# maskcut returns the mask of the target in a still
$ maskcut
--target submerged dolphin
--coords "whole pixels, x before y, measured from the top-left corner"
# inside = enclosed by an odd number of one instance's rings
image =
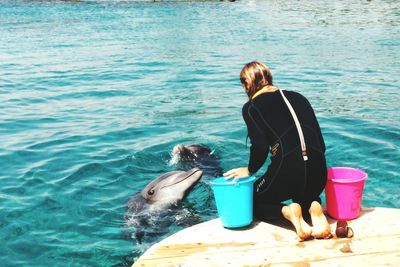
[[[214,153],[211,149],[204,145],[200,144],[193,144],[185,145],[179,144],[173,147],[172,154],[170,164],[180,164],[186,166],[193,167],[197,167],[203,170],[204,174],[208,176],[213,177],[222,176],[223,171],[222,170],[219,159]]]
[[[168,232],[168,227],[174,224],[181,224],[181,221],[190,215],[189,211],[182,211],[178,205],[187,195],[193,187],[202,177],[203,172],[199,168],[194,168],[188,171],[175,171],[169,172],[157,178],[147,185],[143,190],[127,202],[127,212],[125,216],[126,226],[138,243],[142,242],[143,238],[147,237],[158,237]]]

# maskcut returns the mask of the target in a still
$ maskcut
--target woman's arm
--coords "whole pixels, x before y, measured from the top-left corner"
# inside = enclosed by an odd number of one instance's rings
[[[251,143],[250,152],[250,157],[248,165],[248,169],[251,174],[257,172],[262,166],[265,162],[267,158],[269,150],[269,143],[266,134],[262,129],[261,125],[263,124],[262,120],[255,108],[247,104],[243,107],[242,112],[243,118],[247,126],[248,131],[248,135]]]
[[[244,105],[242,110],[242,114],[247,126],[248,131],[248,135],[250,139],[251,144],[250,151],[250,157],[248,167],[242,167],[233,169],[223,174],[227,179],[232,178],[236,181],[241,178],[245,178],[252,174],[257,172],[263,165],[267,157],[269,149],[269,144],[265,134],[259,126],[261,122],[259,115],[253,114],[254,112],[250,113],[250,104],[249,102]]]

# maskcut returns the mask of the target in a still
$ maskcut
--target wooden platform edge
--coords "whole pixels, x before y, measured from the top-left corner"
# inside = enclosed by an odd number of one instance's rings
[[[285,221],[271,223],[259,222],[254,222],[252,226],[243,230],[231,230],[223,228],[219,219],[207,221],[182,230],[170,236],[149,248],[132,266],[149,266],[269,266],[273,265],[286,266],[323,266],[330,265],[337,266],[341,265],[348,266],[400,266],[400,209],[382,208],[365,208],[357,219],[348,223],[353,229],[355,234],[353,238],[318,240],[312,240],[304,242],[297,242],[295,233],[290,225]],[[333,232],[336,228],[336,220],[329,219]]]

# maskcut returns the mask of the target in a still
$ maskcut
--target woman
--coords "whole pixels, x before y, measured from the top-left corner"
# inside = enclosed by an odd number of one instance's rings
[[[236,180],[256,173],[266,161],[269,151],[271,162],[265,174],[255,182],[254,201],[254,211],[257,218],[264,219],[282,215],[295,226],[298,238],[302,241],[312,237],[321,238],[327,238],[331,237],[329,225],[322,211],[319,196],[325,187],[327,172],[325,157],[325,146],[321,131],[313,110],[310,104],[305,97],[298,93],[289,91],[283,91],[273,85],[272,73],[267,66],[260,62],[254,61],[245,65],[240,74],[240,80],[250,100],[242,108],[243,117],[248,129],[248,136],[251,142],[249,166],[233,169],[224,174],[227,179],[232,178]],[[313,228],[306,223],[302,216],[302,208],[310,212]],[[292,199],[293,203],[288,206],[282,205],[281,201]]]

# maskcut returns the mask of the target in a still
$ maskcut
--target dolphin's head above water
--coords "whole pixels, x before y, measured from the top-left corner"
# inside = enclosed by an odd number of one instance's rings
[[[184,171],[177,171],[169,172],[161,176],[154,180],[149,184],[141,191],[141,195],[147,202],[152,203],[158,202],[173,203],[182,200],[188,193],[193,186],[199,181],[202,176],[203,172],[198,168],[194,168],[186,172]]]
[[[185,145],[178,144],[173,148],[172,153],[173,158],[177,161],[181,160],[182,161],[190,161],[192,162],[198,160],[199,158],[203,158],[211,155],[212,151],[207,147],[203,145],[199,144],[195,144]]]

